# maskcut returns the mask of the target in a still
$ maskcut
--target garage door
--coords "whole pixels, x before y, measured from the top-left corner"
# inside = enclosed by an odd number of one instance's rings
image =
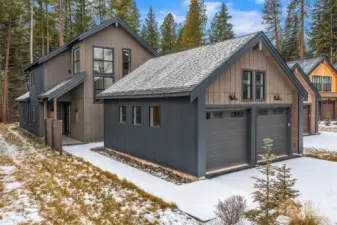
[[[333,110],[334,106],[333,101],[323,101],[322,104],[322,115],[321,119],[324,120],[329,118],[330,120],[334,119],[333,112],[335,111]]]
[[[309,134],[309,113],[310,107],[311,106],[307,105],[303,107],[303,120],[304,118],[303,125],[303,133],[305,134]]]
[[[247,163],[247,113],[246,111],[226,111],[222,112],[208,112],[207,115],[207,169],[208,171],[231,166],[236,165]]]
[[[259,155],[265,152],[263,138],[269,138],[273,139],[272,152],[276,155],[287,155],[288,141],[287,132],[288,128],[287,109],[279,108],[273,109],[259,109],[258,112],[257,138],[257,152],[258,156],[257,159],[259,160],[261,159]]]

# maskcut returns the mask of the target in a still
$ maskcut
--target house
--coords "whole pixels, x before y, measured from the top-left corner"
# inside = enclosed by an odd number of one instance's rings
[[[307,75],[303,70],[299,63],[295,62],[290,62],[286,64],[288,64],[289,68],[291,68],[299,81],[300,81],[302,85],[306,90],[308,94],[308,98],[305,102],[304,100],[303,111],[304,115],[303,116],[303,134],[318,134],[318,130],[319,110],[319,106],[321,98],[320,94],[314,86],[309,79]]]
[[[337,104],[336,106],[337,92],[337,71],[334,67],[330,62],[328,58],[323,56],[316,58],[308,59],[292,62],[290,63],[298,63],[315,87],[319,92],[321,96],[320,104],[319,109],[319,120],[323,120],[327,119],[336,120],[336,110]]]
[[[274,139],[273,152],[279,157],[290,157],[294,154],[302,153],[303,100],[307,98],[307,92],[262,31],[218,43],[151,59],[98,95],[98,99],[104,99],[104,146],[179,171],[199,177],[210,176],[215,174],[253,166],[261,159],[259,155],[263,152],[263,138],[270,138]]]
[[[97,94],[104,90],[142,64],[149,59],[158,55],[156,51],[149,46],[146,42],[125,23],[120,19],[116,17],[105,22],[78,36],[69,43],[41,58],[32,64],[28,66],[27,71],[30,75],[30,92],[26,93],[18,98],[19,106],[20,126],[39,136],[44,136],[44,118],[54,118],[63,121],[63,133],[71,138],[84,142],[103,141],[103,129],[104,125],[103,110],[103,103],[96,99]]]

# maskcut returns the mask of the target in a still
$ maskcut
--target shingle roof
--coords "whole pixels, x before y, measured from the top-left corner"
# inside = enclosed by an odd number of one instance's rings
[[[64,94],[84,81],[86,73],[84,72],[82,72],[72,76],[56,85],[50,89],[42,93],[37,97],[42,98],[48,98],[48,100],[50,100],[54,98],[62,96]]]
[[[314,58],[301,60],[289,62],[291,64],[299,63],[299,64],[305,73],[308,75],[316,68],[319,63],[326,59],[326,57],[322,56],[320,57]]]
[[[171,93],[189,93],[213,72],[224,63],[228,60],[239,50],[260,33],[258,32],[217,43],[196,48],[189,50],[155,58],[149,60],[122,79],[118,81],[110,87],[97,96],[99,98],[118,96],[154,95],[156,94]]]
[[[117,22],[130,34],[138,41],[149,51],[154,55],[157,56],[158,52],[155,50],[148,44],[134,31],[129,26],[129,25],[119,18],[115,17],[111,19],[106,21],[99,25],[94,27],[83,33],[79,35],[68,43],[44,56],[28,66],[25,70],[27,70],[36,65],[37,65],[41,64],[54,57],[64,52],[69,49],[72,45],[74,43],[78,41],[81,41],[102,30],[110,26],[116,22]]]
[[[26,91],[26,93],[22,95],[17,98],[16,97],[16,101],[28,101],[30,96],[29,90],[27,93]]]

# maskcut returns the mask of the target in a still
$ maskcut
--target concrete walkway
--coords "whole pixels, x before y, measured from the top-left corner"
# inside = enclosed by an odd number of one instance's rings
[[[69,153],[82,158],[87,161],[100,168],[115,174],[121,179],[126,179],[132,182],[147,192],[159,197],[168,202],[175,202],[181,210],[203,221],[207,221],[215,218],[214,209],[219,200],[223,200],[233,195],[241,195],[246,198],[249,207],[255,207],[250,198],[250,194],[254,191],[252,176],[259,176],[257,169],[250,169],[221,176],[215,178],[198,181],[189,184],[177,185],[164,180],[107,157],[89,150],[92,148],[102,146],[104,143],[92,143],[83,145],[65,146],[64,150]],[[337,173],[331,171],[337,171],[337,163],[309,158],[298,158],[276,163],[278,165],[286,164],[293,169],[292,172],[294,177],[298,179],[295,187],[301,192],[300,201],[306,201],[310,200],[314,202],[314,205],[319,207],[319,214],[329,217],[332,221],[337,222]]]

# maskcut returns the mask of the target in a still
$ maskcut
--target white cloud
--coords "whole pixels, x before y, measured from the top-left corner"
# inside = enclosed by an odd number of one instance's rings
[[[214,16],[217,12],[222,3],[219,1],[213,1],[211,2],[205,2],[206,8],[206,13],[208,17],[209,18],[213,18]]]
[[[179,23],[184,22],[185,18],[185,16],[181,15],[176,15],[178,14],[171,12],[173,11],[161,10],[158,12],[160,13],[158,21],[159,24],[161,25],[164,19],[164,16],[165,18],[167,14],[171,13],[176,23]]]
[[[255,3],[258,4],[264,4],[264,0],[255,0]]]

